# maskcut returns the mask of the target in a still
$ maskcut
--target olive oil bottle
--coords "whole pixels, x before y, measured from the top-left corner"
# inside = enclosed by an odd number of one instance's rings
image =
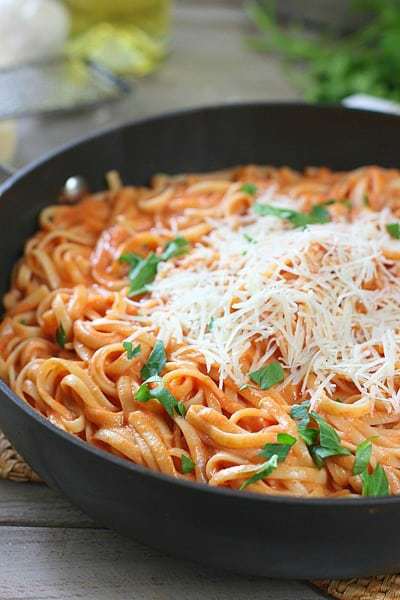
[[[128,75],[144,75],[152,71],[159,63],[165,55],[168,39],[170,7],[170,0],[63,0],[69,10],[71,18],[71,36],[67,49],[73,57],[92,60],[103,65],[119,74]]]

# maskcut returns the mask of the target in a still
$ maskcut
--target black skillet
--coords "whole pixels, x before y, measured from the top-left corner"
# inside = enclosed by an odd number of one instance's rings
[[[96,449],[57,429],[14,395],[5,384],[0,383],[0,426],[17,449],[50,486],[59,490],[98,522],[170,554],[245,573],[284,578],[325,578],[350,577],[397,572],[400,567],[400,497],[345,500],[306,499],[259,496],[179,481],[150,471]],[[323,108],[297,104],[249,104],[219,106],[168,115],[126,125],[88,138],[54,153],[8,180],[0,190],[0,295],[8,289],[11,267],[21,254],[25,240],[36,230],[39,210],[55,201],[66,179],[72,175],[84,175],[93,191],[104,188],[104,173],[116,168],[125,183],[143,184],[156,172],[177,173],[212,170],[238,164],[255,163],[292,166],[300,169],[308,165],[327,165],[334,169],[350,169],[367,164],[400,167],[400,117],[331,107]]]

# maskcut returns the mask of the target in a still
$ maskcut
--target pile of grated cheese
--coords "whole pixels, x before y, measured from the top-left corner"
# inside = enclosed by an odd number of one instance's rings
[[[394,388],[394,376],[399,375],[400,333],[400,279],[396,261],[384,256],[384,250],[400,252],[400,242],[390,239],[385,226],[395,219],[388,208],[378,213],[366,209],[352,222],[334,222],[297,229],[279,218],[259,216],[251,212],[247,215],[212,221],[213,231],[176,265],[165,262],[151,288],[157,307],[152,309],[151,323],[166,344],[172,337],[203,355],[208,369],[215,364],[219,366],[221,387],[225,378],[231,378],[240,386],[249,382],[249,373],[261,367],[277,351],[285,371],[285,381],[282,385],[303,383],[303,388],[307,388],[307,376],[312,372],[317,376],[310,392],[312,406],[316,406],[322,393],[332,396],[334,385],[331,380],[337,373],[353,381],[363,398],[387,400],[395,410],[400,410],[400,398]],[[240,360],[244,352],[256,341],[265,341],[262,345],[255,344],[256,349],[251,367],[245,370]],[[276,206],[296,209],[298,205],[293,200],[268,194],[267,201]],[[367,289],[375,277],[379,283],[379,289]]]

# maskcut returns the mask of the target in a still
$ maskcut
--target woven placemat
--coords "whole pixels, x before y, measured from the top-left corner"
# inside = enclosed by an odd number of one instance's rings
[[[340,600],[400,600],[400,575],[393,575],[364,579],[355,579],[343,581],[338,580],[322,581],[314,581],[313,585],[333,598]],[[0,431],[0,478],[21,482],[40,482],[40,479],[23,459],[13,448],[9,442]]]

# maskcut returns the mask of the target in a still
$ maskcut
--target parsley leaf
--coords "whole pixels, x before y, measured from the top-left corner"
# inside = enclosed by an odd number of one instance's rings
[[[185,404],[184,405],[183,401],[179,401],[176,406],[175,409],[178,414],[183,417],[186,415],[187,410]]]
[[[246,240],[250,243],[256,244],[257,243],[255,239],[247,233],[244,233],[243,236]]]
[[[298,425],[304,426],[304,427],[308,425],[310,418],[309,414],[310,402],[306,401],[300,404],[294,404],[291,409],[290,415],[296,422],[297,420]]]
[[[135,398],[138,402],[142,402],[142,403],[146,402],[150,400],[152,396],[151,397],[150,389],[147,383],[143,383],[138,389],[135,394]]]
[[[282,208],[267,204],[256,203],[253,208],[256,213],[262,216],[274,216],[289,221],[295,228],[302,227],[312,224],[323,224],[330,221],[330,215],[327,209],[322,205],[315,205],[310,212],[306,213],[300,212],[287,208]]]
[[[257,191],[257,187],[255,184],[251,183],[246,183],[241,186],[240,191],[249,195],[252,196],[256,195]]]
[[[247,486],[252,484],[267,477],[277,468],[278,464],[278,455],[273,455],[269,460],[264,463],[261,467],[253,476],[246,480],[241,484],[240,489],[241,490],[245,489]]]
[[[195,468],[195,464],[189,456],[188,458],[185,454],[181,454],[181,465],[182,473],[185,474],[192,472]]]
[[[339,436],[333,427],[328,424],[321,416],[314,412],[311,412],[311,415],[314,420],[319,426],[319,440],[320,445],[325,451],[328,450],[334,453],[330,455],[350,455],[351,453],[348,449],[342,446],[340,437]]]
[[[157,274],[159,263],[170,259],[174,257],[181,256],[189,251],[189,243],[183,236],[179,236],[165,245],[163,253],[158,257],[153,251],[144,259],[133,253],[125,253],[120,256],[119,261],[129,263],[133,267],[129,273],[130,285],[128,293],[129,298],[140,295],[148,291],[148,285],[153,282]]]
[[[129,252],[122,254],[119,258],[119,262],[126,263],[132,266],[132,267],[136,267],[138,263],[142,261],[143,260],[140,256],[136,254],[131,252]]]
[[[130,284],[128,295],[130,297],[136,296],[145,293],[147,290],[147,286],[153,282],[157,274],[158,267],[160,260],[154,253],[150,253],[145,259],[140,260],[129,274]]]
[[[310,451],[313,458],[318,467],[323,466],[323,460],[332,456],[345,456],[351,455],[351,452],[341,444],[341,440],[335,429],[326,422],[321,416],[314,412],[310,412],[311,416],[318,425],[319,427],[319,446],[313,446]]]
[[[359,475],[366,471],[368,467],[370,461],[372,450],[372,445],[371,440],[367,439],[358,445],[356,449],[355,460],[353,467],[353,475]]]
[[[164,250],[160,257],[161,261],[166,261],[174,257],[178,257],[188,253],[189,251],[189,243],[187,239],[181,236],[179,236],[172,240],[165,245]]]
[[[291,448],[296,442],[296,438],[286,433],[279,433],[277,436],[277,443],[269,443],[265,444],[263,448],[258,454],[268,459],[275,455],[277,456],[278,462],[283,462],[288,455]]]
[[[141,352],[141,347],[142,346],[138,345],[134,348],[132,342],[128,341],[126,341],[122,344],[125,351],[126,351],[128,360],[131,360]]]
[[[351,455],[351,452],[341,444],[341,440],[335,429],[331,426],[318,414],[314,412],[309,413],[310,402],[306,401],[299,405],[294,405],[291,410],[291,417],[297,421],[297,425],[300,436],[306,444],[313,459],[318,468],[321,468],[325,459],[332,456],[344,456]],[[309,427],[309,423],[311,419],[318,425],[318,429]]]
[[[59,346],[64,349],[65,345],[67,342],[67,335],[64,329],[62,324],[60,324],[56,332],[56,341]]]
[[[262,390],[266,390],[279,383],[284,380],[284,371],[281,364],[279,362],[275,361],[264,367],[249,374],[249,376],[252,381],[259,385]]]
[[[160,375],[161,372],[165,366],[166,362],[166,355],[164,345],[161,340],[157,340],[149,357],[147,361],[141,370],[141,376],[143,380],[147,380],[152,377]]]
[[[211,317],[207,325],[206,331],[209,332],[211,332],[213,330],[215,322],[215,317]]]
[[[311,446],[316,444],[319,433],[317,429],[308,427],[310,419],[309,411],[310,405],[310,401],[306,401],[300,404],[296,404],[292,406],[290,414],[293,419],[297,422],[297,428],[300,436],[307,446]]]
[[[147,382],[141,385],[135,394],[135,399],[139,402],[146,402],[152,399],[157,399],[169,415],[171,417],[173,417],[175,413],[184,416],[186,410],[184,404],[178,401],[162,383],[154,388],[150,388]]]
[[[380,464],[377,464],[376,468],[371,474],[366,470],[361,474],[362,484],[362,496],[385,496],[389,495],[389,485],[386,474],[383,468]]]
[[[391,223],[386,225],[386,229],[389,234],[392,238],[399,239],[400,239],[400,224],[398,223]]]

